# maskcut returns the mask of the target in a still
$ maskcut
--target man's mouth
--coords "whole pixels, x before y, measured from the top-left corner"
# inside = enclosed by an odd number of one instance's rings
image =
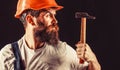
[[[47,30],[48,32],[52,32],[53,31],[54,32],[55,30],[55,32],[59,30],[60,29],[56,26],[49,26]]]

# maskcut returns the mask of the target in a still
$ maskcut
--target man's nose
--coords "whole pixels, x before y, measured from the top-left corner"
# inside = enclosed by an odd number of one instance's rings
[[[53,24],[57,24],[58,22],[55,16],[53,16],[52,24],[53,22]]]

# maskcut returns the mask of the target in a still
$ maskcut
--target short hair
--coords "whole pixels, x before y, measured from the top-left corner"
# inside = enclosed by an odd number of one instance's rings
[[[33,15],[31,16],[38,17],[39,16],[40,10],[36,10],[28,9],[29,10],[25,10],[20,16],[19,20],[24,24],[26,24],[26,20],[25,19],[28,14]]]
[[[36,10],[28,9],[24,11],[20,16],[19,20],[25,25],[26,24],[26,20],[25,19],[28,14],[32,15],[32,16],[37,18],[41,12],[46,11],[48,11],[46,9]]]

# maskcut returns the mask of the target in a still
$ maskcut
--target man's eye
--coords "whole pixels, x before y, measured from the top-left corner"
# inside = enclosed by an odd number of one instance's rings
[[[50,17],[52,16],[48,13],[47,12],[46,17]]]

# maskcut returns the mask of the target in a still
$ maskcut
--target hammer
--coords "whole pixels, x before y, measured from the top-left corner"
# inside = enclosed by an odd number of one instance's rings
[[[88,13],[84,12],[76,12],[75,14],[75,18],[80,19],[81,19],[81,27],[80,32],[81,30],[80,34],[81,32],[80,37],[80,42],[84,44],[86,44],[86,19],[97,19],[93,16],[90,16]],[[80,63],[84,63],[84,59],[82,58],[80,58]]]

